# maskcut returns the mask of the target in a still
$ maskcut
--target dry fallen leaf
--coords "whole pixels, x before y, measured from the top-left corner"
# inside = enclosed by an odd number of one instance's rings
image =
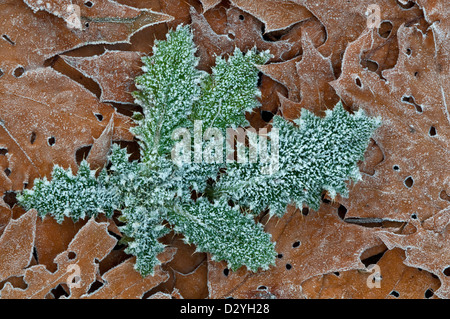
[[[107,234],[107,223],[98,223],[91,219],[80,230],[70,243],[66,251],[59,254],[54,260],[58,267],[56,271],[51,272],[43,265],[38,265],[32,266],[26,269],[24,275],[24,280],[28,286],[25,290],[13,288],[8,282],[0,292],[2,298],[24,299],[25,298],[36,298],[40,299],[45,298],[52,290],[61,284],[73,283],[74,285],[70,290],[69,298],[78,298],[87,292],[92,282],[95,280],[98,269],[98,261],[101,261],[115,245],[116,239]],[[74,286],[79,283],[79,287]]]
[[[281,219],[273,217],[267,222],[266,230],[272,234],[272,240],[276,242],[276,250],[279,254],[275,266],[266,271],[254,273],[249,272],[243,267],[234,272],[227,269],[224,263],[209,261],[208,287],[211,298],[222,298],[226,297],[243,298],[303,298],[301,284],[310,278],[321,274],[366,268],[360,258],[364,251],[372,247],[378,246],[382,243],[376,235],[376,228],[367,228],[347,223],[340,219],[336,208],[330,205],[322,205],[321,209],[316,212],[311,211],[305,216],[306,210],[302,212],[291,208]]]
[[[437,230],[424,228],[417,219],[411,222],[416,229],[414,233],[405,235],[389,233],[384,231],[379,233],[380,237],[390,250],[397,247],[405,250],[406,258],[404,262],[407,266],[423,269],[432,273],[438,277],[441,283],[440,288],[435,293],[438,297],[447,299],[450,298],[450,281],[449,277],[450,253],[450,232],[448,215],[450,214],[450,207],[426,220],[428,226],[436,226],[436,223],[440,225]],[[445,223],[435,219],[441,219],[444,217]]]
[[[35,237],[36,219],[37,211],[33,210],[29,210],[26,214],[22,215],[19,219],[10,221],[0,238],[0,282],[12,276],[21,276],[25,273],[25,268],[29,265],[32,255]]]
[[[5,143],[1,146],[10,153],[9,164],[10,173],[8,179],[13,180],[14,190],[22,190],[24,182],[31,186],[34,177],[50,176],[54,163],[76,170],[77,164],[75,158],[76,151],[81,147],[92,144],[94,139],[100,136],[115,111],[110,105],[99,102],[93,94],[67,77],[49,68],[39,68],[34,70],[25,72],[19,79],[5,73],[0,82],[0,96],[1,102],[0,116],[4,122],[2,126]],[[113,140],[132,140],[133,136],[129,131],[131,124],[130,118],[116,113],[115,118]],[[14,158],[15,162],[11,163]]]
[[[44,61],[56,55],[87,44],[128,42],[131,36],[144,27],[155,24],[170,21],[171,17],[164,14],[142,9],[137,9],[129,6],[125,6],[109,0],[96,0],[96,4],[89,7],[87,2],[80,0],[72,1],[80,10],[80,19],[82,23],[82,29],[70,28],[63,19],[59,18],[44,11],[33,12],[24,2],[16,0],[7,0],[0,4],[2,15],[0,22],[0,27],[3,31],[3,38],[0,45],[0,53],[3,59],[1,68],[5,74],[30,70],[38,66],[42,66]],[[51,2],[64,4],[64,1],[54,0]],[[46,36],[41,36],[44,31]]]
[[[101,91],[100,101],[102,102],[133,103],[134,99],[130,93],[136,90],[134,83],[135,77],[142,73],[141,68],[141,54],[133,51],[110,51],[108,50],[99,56],[85,57],[80,57],[62,56],[65,62],[78,70],[84,75],[92,79],[99,84]]]
[[[299,117],[302,108],[306,108],[317,115],[324,115],[326,110],[334,107],[338,100],[338,97],[329,83],[335,79],[332,65],[330,59],[322,56],[314,46],[307,33],[302,33],[302,42],[303,53],[300,58],[295,58],[286,62],[269,64],[258,67],[264,74],[281,83],[287,87],[290,101],[281,98],[280,103],[280,110],[284,117],[290,119],[295,119]]]
[[[265,24],[265,32],[269,32],[286,29],[294,24],[312,17],[313,16],[304,6],[297,4],[292,1],[257,0],[231,0],[231,3],[242,10],[247,12],[257,18]]]
[[[383,161],[377,165],[374,175],[364,175],[363,180],[352,186],[348,199],[338,199],[348,210],[347,217],[372,218],[398,220],[409,220],[412,215],[423,220],[435,214],[449,205],[449,201],[441,198],[441,192],[448,192],[450,185],[449,145],[450,137],[450,118],[445,96],[449,90],[445,75],[438,63],[439,56],[435,46],[435,36],[432,28],[424,35],[415,27],[403,27],[398,30],[400,53],[396,67],[383,72],[385,80],[380,78],[376,73],[362,67],[359,62],[360,53],[370,46],[373,30],[366,30],[359,39],[349,45],[343,59],[343,70],[339,79],[332,83],[339,96],[349,105],[362,108],[372,116],[381,116],[383,123],[376,133],[374,139],[383,152]]]
[[[81,296],[81,298],[94,299],[133,299],[142,298],[145,293],[168,279],[168,274],[161,269],[161,266],[157,266],[153,274],[144,278],[134,268],[135,257],[127,259],[127,260],[103,274],[102,279],[105,283],[100,288],[93,293]],[[159,260],[164,264],[170,261],[176,252],[176,248],[167,248],[164,252],[159,255]]]
[[[312,278],[302,285],[302,290],[306,298],[311,299],[380,299],[393,298],[410,299],[437,298],[434,294],[440,285],[439,280],[432,276],[429,272],[414,268],[408,267],[403,264],[405,257],[403,251],[399,249],[394,249],[385,252],[378,262],[375,264],[368,265],[367,270],[353,270],[342,272],[338,272]]]

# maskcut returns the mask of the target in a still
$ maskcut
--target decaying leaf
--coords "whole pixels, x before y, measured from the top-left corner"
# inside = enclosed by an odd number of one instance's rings
[[[270,32],[278,30],[282,30],[287,28],[294,24],[312,17],[312,14],[303,6],[293,2],[294,1],[282,1],[266,0],[262,1],[252,0],[231,0],[231,3],[235,6],[249,13],[260,20],[265,23],[265,32]]]
[[[322,274],[355,269],[364,269],[365,267],[360,258],[361,254],[369,248],[380,245],[381,241],[376,235],[375,228],[366,228],[346,223],[339,218],[336,208],[330,205],[322,205],[321,209],[316,212],[311,211],[305,216],[302,211],[291,209],[280,219],[273,217],[267,223],[266,228],[272,235],[272,240],[276,242],[276,250],[279,254],[275,266],[269,270],[256,273],[247,272],[245,268],[241,268],[234,272],[227,269],[224,263],[209,262],[209,269],[208,282],[210,297],[215,298],[233,297],[238,298],[302,298],[301,284],[309,278]]]
[[[110,51],[108,50],[99,56],[87,57],[80,57],[62,56],[65,62],[78,70],[84,75],[92,79],[99,84],[101,91],[100,102],[133,103],[134,101],[131,92],[135,91],[134,80],[141,72],[141,54],[133,51]]]
[[[326,110],[334,107],[338,100],[338,97],[329,83],[335,79],[330,59],[322,56],[314,46],[307,33],[302,33],[302,43],[303,53],[301,57],[284,62],[265,65],[258,67],[264,74],[285,85],[288,89],[290,102],[285,99],[281,98],[280,102],[281,106],[281,112],[285,118],[294,119],[300,117],[301,108],[305,108],[318,115],[324,115]]]
[[[415,27],[402,27],[398,31],[400,53],[396,67],[383,72],[384,80],[375,73],[362,67],[359,62],[361,51],[370,46],[373,30],[366,30],[359,39],[349,45],[343,59],[343,70],[339,79],[332,83],[338,94],[347,104],[362,108],[373,116],[381,116],[384,123],[373,138],[383,151],[384,160],[376,167],[374,175],[364,175],[363,180],[352,187],[348,199],[338,199],[348,210],[347,217],[374,218],[397,220],[408,220],[413,214],[422,220],[435,214],[449,205],[448,201],[440,197],[443,190],[447,192],[450,186],[449,144],[450,138],[450,118],[445,96],[449,90],[445,75],[437,59],[433,29],[424,34]]]
[[[412,220],[412,225],[417,229],[414,233],[405,235],[389,233],[384,231],[379,233],[380,237],[389,249],[398,248],[405,250],[406,258],[404,262],[407,266],[423,269],[432,273],[438,277],[441,283],[440,288],[435,293],[438,297],[447,299],[450,298],[450,280],[448,276],[450,261],[450,244],[449,221],[448,216],[450,213],[450,209],[448,208],[427,219],[427,226],[434,226],[439,225],[437,230],[431,229],[427,229],[417,220]]]
[[[222,0],[201,0],[202,6],[203,6],[203,10],[206,11],[218,5],[221,1]]]
[[[358,2],[342,0],[338,1],[332,0],[296,0],[295,2],[305,6],[309,11],[323,23],[327,31],[327,37],[326,41],[322,46],[318,48],[322,55],[330,58],[336,71],[339,72],[342,56],[348,44],[358,38],[358,37],[372,20],[368,19],[372,12],[371,7],[376,6],[380,11],[380,27],[384,24],[390,32],[388,34],[395,35],[398,28],[403,24],[417,19],[423,16],[422,11],[416,5],[406,10],[393,0],[381,0],[375,1],[371,0],[357,1]],[[376,33],[381,29],[375,24]]]
[[[180,273],[175,271],[174,275],[175,279],[174,287],[184,298],[189,299],[203,299],[208,297],[208,288],[206,284],[207,283],[208,269],[208,265],[205,259],[195,270],[191,272],[186,274]]]
[[[97,43],[107,43],[128,42],[131,36],[142,28],[155,24],[170,21],[171,17],[164,14],[142,9],[138,9],[107,0],[97,0],[90,8],[85,1],[80,0],[72,1],[80,10],[80,19],[82,23],[82,29],[69,28],[64,20],[45,11],[39,11],[35,13],[22,1],[8,0],[1,3],[0,8],[3,16],[0,21],[3,37],[0,42],[0,53],[3,59],[1,68],[4,73],[12,73],[30,70],[38,66],[43,65],[44,61],[56,55],[83,45]],[[55,0],[50,2],[65,4],[65,2]],[[47,36],[42,36],[43,32]]]
[[[22,215],[19,219],[10,221],[6,227],[0,239],[0,282],[12,276],[22,276],[32,257],[32,253],[34,244],[37,212],[34,210],[30,210],[26,214]]]
[[[94,169],[99,171],[103,168],[107,161],[107,157],[109,153],[111,147],[114,129],[114,114],[113,114],[108,124],[105,128],[101,135],[96,139],[94,139],[94,142],[86,160],[89,164],[91,169]]]
[[[16,189],[23,189],[23,183],[31,184],[34,176],[49,176],[55,163],[76,169],[75,153],[79,148],[93,143],[93,139],[99,137],[115,111],[110,105],[99,102],[93,94],[67,77],[49,68],[39,68],[34,70],[25,72],[20,78],[5,74],[0,81],[0,117],[4,121],[2,125],[6,143],[1,146],[11,154],[9,158],[10,175],[6,178],[15,181]],[[132,140],[132,135],[129,131],[131,120],[123,115],[115,114],[113,140]],[[17,153],[12,154],[15,149]],[[15,163],[11,163],[14,158]]]
[[[93,293],[81,296],[81,298],[94,299],[132,299],[143,298],[144,293],[155,287],[169,278],[168,274],[161,269],[161,265],[156,267],[154,275],[150,276],[144,277],[134,269],[135,257],[129,259],[105,273],[102,277],[104,283],[102,287],[101,287]],[[159,258],[162,264],[169,262],[173,257],[176,252],[176,248],[167,248],[164,252],[160,254]]]
[[[378,262],[369,265],[363,270],[353,270],[342,272],[337,272],[315,277],[305,282],[302,286],[302,290],[305,297],[309,299],[382,299],[390,298],[413,299],[436,298],[435,292],[440,286],[439,280],[435,278],[428,272],[424,270],[408,267],[403,264],[405,257],[402,249],[394,249],[385,252]]]
[[[285,58],[290,55],[295,55],[300,49],[300,43],[286,40],[275,41],[275,42],[264,40],[261,28],[262,24],[254,17],[239,9],[234,7],[227,8],[221,7],[217,7],[208,11],[211,21],[224,20],[225,26],[222,30],[215,31],[204,15],[199,14],[196,10],[191,9],[192,25],[194,33],[194,40],[198,46],[198,55],[200,58],[199,68],[204,69],[209,71],[211,66],[215,64],[215,58],[219,55],[227,55],[232,53],[235,47],[239,47],[243,53],[255,47],[261,51],[269,50],[275,59]]]
[[[58,266],[57,270],[53,273],[47,270],[45,266],[41,265],[32,266],[25,270],[24,279],[28,286],[25,290],[13,288],[10,284],[6,284],[0,292],[2,298],[12,298],[16,299],[35,298],[41,299],[46,297],[52,290],[61,284],[74,284],[70,291],[69,298],[78,298],[87,292],[91,284],[95,280],[98,267],[97,262],[103,259],[115,245],[116,239],[107,234],[107,223],[98,223],[91,219],[77,234],[70,243],[66,251],[58,255],[55,260]]]

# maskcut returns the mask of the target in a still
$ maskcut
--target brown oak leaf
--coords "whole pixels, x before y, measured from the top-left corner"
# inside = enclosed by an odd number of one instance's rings
[[[338,100],[336,93],[329,83],[335,79],[330,59],[322,56],[314,46],[307,33],[304,32],[301,39],[303,53],[301,57],[295,58],[286,62],[263,65],[258,67],[264,74],[285,85],[288,90],[290,102],[283,98],[280,99],[280,108],[282,115],[289,119],[294,119],[299,117],[302,108],[305,108],[318,115],[324,116],[326,110],[334,107]]]
[[[31,261],[35,238],[36,223],[37,211],[33,210],[29,210],[28,212],[16,220],[13,220],[9,222],[0,238],[0,282],[12,276],[22,276],[30,262]]]
[[[84,45],[98,43],[116,43],[120,42],[127,43],[132,35],[143,28],[152,25],[169,21],[173,18],[165,14],[143,9],[138,9],[106,0],[97,0],[94,6],[89,7],[85,5],[86,1],[78,0],[72,2],[80,8],[80,17],[82,24],[82,29],[68,28],[64,20],[45,11],[39,11],[35,13],[22,1],[8,0],[0,4],[1,15],[0,24],[3,33],[3,37],[0,42],[0,53],[2,57],[1,70],[5,73],[17,74],[43,65],[46,60],[56,55]],[[41,36],[44,31],[46,36]]]
[[[58,266],[56,271],[51,272],[43,265],[38,265],[32,266],[26,269],[24,275],[24,280],[28,286],[26,290],[18,289],[7,283],[0,292],[2,298],[25,299],[32,298],[43,299],[55,288],[61,284],[74,284],[70,289],[69,298],[78,298],[87,292],[91,284],[96,278],[96,274],[98,270],[98,261],[101,261],[110,251],[116,243],[116,239],[108,234],[107,229],[107,223],[98,223],[91,219],[83,226],[70,243],[67,250],[57,255],[54,261]]]
[[[303,6],[291,1],[261,0],[231,0],[231,3],[242,10],[247,12],[257,18],[265,24],[265,32],[269,32],[286,29],[294,24],[312,17],[312,14]]]
[[[154,271],[154,274],[144,277],[138,272],[134,268],[135,257],[132,257],[103,274],[101,278],[104,283],[100,288],[92,293],[80,296],[84,299],[135,299],[142,298],[146,292],[157,286],[169,278],[168,273],[162,270],[161,265],[157,266]],[[173,247],[169,247],[157,257],[163,265],[164,264],[170,261],[173,257],[177,249]]]
[[[13,190],[21,190],[26,182],[30,187],[35,177],[49,176],[54,164],[58,164],[66,168],[70,166],[75,171],[77,167],[75,153],[80,147],[93,144],[93,139],[99,137],[115,111],[110,105],[99,102],[93,94],[67,77],[49,68],[39,68],[25,73],[17,79],[10,75],[5,75],[0,82],[0,117],[3,122],[1,126],[3,130],[2,138],[5,142],[2,146],[10,154],[8,165],[10,172],[6,178],[10,180]],[[133,135],[128,131],[132,123],[128,117],[115,113],[113,140],[133,140]]]
[[[450,261],[450,250],[449,221],[448,216],[450,213],[450,208],[447,208],[425,221],[434,226],[436,223],[440,224],[439,230],[427,229],[421,224],[419,220],[412,220],[411,223],[417,230],[410,234],[396,234],[383,231],[378,234],[389,249],[400,248],[405,250],[406,258],[404,262],[405,265],[426,270],[432,273],[438,277],[441,283],[440,288],[435,293],[438,297],[447,299],[450,298],[450,280],[448,276]],[[441,220],[440,222],[435,219],[445,217],[446,222],[445,227]]]
[[[302,285],[302,290],[305,297],[309,299],[385,299],[390,298],[413,299],[436,298],[435,291],[439,289],[440,284],[439,280],[426,271],[420,269],[408,267],[404,265],[405,255],[401,249],[396,248],[385,252],[378,262],[368,265],[366,270],[353,270],[328,274],[310,279]]]
[[[325,43],[317,49],[322,55],[330,58],[335,69],[336,77],[339,73],[342,56],[348,44],[357,39],[364,30],[370,21],[371,6],[377,6],[380,11],[380,28],[375,28],[378,33],[382,26],[387,25],[390,34],[395,35],[399,27],[404,23],[416,20],[424,15],[418,6],[414,6],[406,10],[394,0],[376,0],[351,1],[343,0],[338,1],[332,0],[295,0],[294,2],[305,6],[324,25],[327,32],[327,38]]]
[[[134,99],[130,93],[136,90],[134,80],[142,71],[141,54],[134,51],[111,51],[107,50],[99,56],[80,57],[76,57],[65,55],[61,56],[65,62],[79,71],[85,76],[94,80],[101,88],[100,102],[133,103]]]
[[[373,137],[383,153],[383,160],[376,167],[373,175],[364,174],[361,182],[351,185],[349,197],[337,199],[348,209],[347,217],[374,218],[396,220],[408,220],[413,215],[423,220],[435,214],[449,205],[449,201],[442,197],[443,192],[449,194],[450,182],[449,148],[450,142],[450,119],[448,107],[446,103],[448,91],[448,73],[443,72],[436,49],[436,36],[431,28],[425,35],[418,28],[402,26],[398,31],[400,54],[395,68],[382,72],[384,80],[375,73],[362,67],[359,62],[361,54],[371,43],[373,30],[366,30],[359,39],[349,45],[344,56],[342,73],[338,80],[331,83],[340,97],[354,108],[363,108],[370,116],[381,116],[382,124]]]
[[[254,273],[249,272],[243,267],[234,272],[227,269],[225,263],[209,261],[208,283],[210,298],[222,298],[226,297],[243,298],[302,298],[302,291],[301,284],[308,279],[321,274],[366,268],[360,258],[364,251],[372,247],[378,246],[382,243],[376,235],[375,228],[368,228],[350,224],[339,218],[337,208],[324,203],[317,212],[310,211],[306,216],[307,210],[301,211],[290,208],[281,219],[273,217],[268,221],[265,228],[272,236],[272,240],[277,243],[275,248],[278,253],[276,264],[268,270]]]

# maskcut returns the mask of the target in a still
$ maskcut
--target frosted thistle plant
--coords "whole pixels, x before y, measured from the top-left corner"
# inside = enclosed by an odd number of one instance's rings
[[[301,208],[304,203],[314,210],[319,208],[323,191],[327,191],[329,196],[333,199],[338,193],[344,196],[348,195],[346,180],[352,180],[357,181],[361,178],[357,162],[362,159],[372,133],[380,124],[380,119],[367,117],[361,109],[353,115],[345,111],[340,101],[333,110],[327,110],[324,118],[317,117],[306,109],[302,109],[301,116],[292,123],[277,115],[273,119],[273,128],[277,130],[279,144],[278,169],[271,174],[258,174],[262,165],[259,161],[252,163],[231,163],[227,168],[227,173],[223,175],[217,183],[214,190],[218,196],[228,195],[236,202],[256,212],[266,209],[270,209],[270,214],[282,216],[286,210],[287,205],[293,204]]]
[[[78,169],[77,175],[73,175],[71,168],[66,170],[59,166],[55,166],[52,173],[52,178],[49,182],[45,177],[42,179],[36,179],[32,190],[26,190],[21,194],[18,195],[18,201],[24,208],[29,209],[34,208],[39,212],[41,216],[52,215],[60,224],[64,219],[64,217],[70,217],[75,221],[88,217],[96,216],[100,213],[104,213],[107,217],[111,217],[115,209],[119,207],[120,202],[117,189],[108,181],[109,177],[106,173],[106,171],[102,171],[98,177],[95,177],[95,171],[90,170],[88,163],[83,160]]]
[[[170,30],[165,41],[155,41],[152,55],[143,58],[143,74],[135,79],[138,91],[132,94],[143,111],[133,115],[136,125],[131,130],[138,140],[140,147],[140,161],[130,161],[126,150],[114,144],[106,166],[96,176],[85,160],[81,163],[77,175],[56,165],[51,180],[37,179],[32,190],[24,190],[17,199],[24,208],[35,208],[41,216],[52,215],[59,223],[67,216],[75,220],[103,213],[109,218],[116,211],[124,225],[120,227],[127,253],[136,256],[135,268],[144,276],[151,274],[159,263],[157,256],[165,247],[159,240],[171,230],[182,234],[187,243],[196,245],[197,251],[210,253],[213,260],[225,260],[233,270],[245,265],[249,270],[267,269],[276,262],[275,244],[253,216],[268,208],[271,214],[282,216],[288,204],[293,203],[299,206],[305,203],[313,208],[318,209],[321,193],[326,190],[332,196],[338,193],[347,195],[345,183],[348,179],[358,179],[359,173],[356,163],[362,158],[370,137],[380,121],[368,117],[361,111],[351,116],[339,104],[322,119],[306,111],[293,124],[278,116],[273,118],[273,130],[269,135],[270,149],[275,146],[275,130],[279,133],[278,169],[271,174],[262,174],[260,169],[263,164],[261,159],[251,162],[195,161],[174,162],[172,158],[176,140],[173,134],[180,129],[189,140],[193,137],[194,145],[188,144],[188,154],[208,148],[212,142],[203,140],[202,129],[216,128],[219,133],[231,128],[241,128],[249,125],[244,115],[259,106],[258,71],[256,65],[266,63],[270,57],[269,52],[258,52],[255,48],[243,54],[238,48],[228,59],[219,56],[210,74],[197,69],[198,60],[192,34],[188,26],[180,26],[175,30]],[[200,142],[196,142],[200,125]]]

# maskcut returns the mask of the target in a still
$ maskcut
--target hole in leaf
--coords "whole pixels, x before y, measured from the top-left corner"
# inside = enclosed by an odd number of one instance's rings
[[[6,155],[8,153],[8,149],[6,148],[0,148],[0,155]]]
[[[4,74],[3,70],[1,68],[0,70],[0,76],[1,78]]]
[[[432,136],[436,136],[437,134],[436,128],[433,126],[431,126],[429,131],[429,135]]]
[[[450,266],[446,268],[445,268],[443,272],[445,276],[450,276]]]
[[[405,4],[404,4],[397,0],[397,3],[402,9],[407,10],[412,8],[415,4],[413,1],[409,1]]]
[[[414,74],[415,77],[418,77],[419,73],[417,70]]]
[[[411,188],[413,186],[414,182],[413,178],[411,176],[407,177],[404,181],[404,185],[408,188]]]
[[[282,257],[283,259],[283,253],[282,255],[281,253],[277,255],[277,258],[281,259]]]
[[[261,290],[267,290],[267,287],[263,285],[260,286],[256,289]]]
[[[2,37],[2,38],[12,45],[14,46],[15,44],[15,42],[10,39],[7,35],[3,34]]]
[[[104,118],[102,114],[98,113],[94,113],[95,116],[99,122],[103,121]]]
[[[343,221],[345,218],[345,216],[347,212],[347,208],[345,206],[341,205],[340,205],[338,209],[338,215]]]
[[[424,295],[426,299],[427,299],[431,298],[434,294],[433,289],[429,288],[430,289],[427,289]]]
[[[87,28],[89,28],[89,23],[87,21],[85,24],[86,29]]]
[[[403,96],[402,98],[402,102],[412,105],[417,109],[415,110],[419,113],[422,113],[423,111],[422,107],[416,103],[414,97],[412,96]]]
[[[394,290],[390,292],[390,296],[391,295],[397,298],[400,296],[399,292],[398,292]]]
[[[68,254],[68,259],[70,260],[74,260],[76,257],[76,253],[72,251],[71,250]]]
[[[5,175],[8,176],[11,174],[11,170],[8,168],[7,167],[4,171]]]
[[[53,146],[55,143],[55,137],[51,136],[53,137],[49,137],[47,140],[49,146]]]
[[[287,270],[288,270],[292,269],[292,265],[290,264],[286,264],[285,266]]]
[[[239,20],[244,21],[242,20],[246,20],[245,19],[244,15],[240,14],[242,15],[239,15]]]
[[[223,270],[223,274],[227,277],[229,274],[229,270],[230,269],[226,268]]]
[[[296,248],[300,246],[301,242],[299,241],[295,241],[292,246],[294,248]]]
[[[416,214],[414,212],[411,216],[412,219],[417,219],[418,218]]]
[[[13,74],[16,78],[19,78],[24,74],[25,70],[22,66],[17,67],[14,71]]]
[[[92,147],[92,145],[88,145],[80,148],[75,152],[75,159],[77,164],[80,165],[83,160],[87,158],[89,154]]]
[[[398,171],[400,170],[398,169],[400,169],[398,165],[394,165],[393,168],[393,170]]]
[[[8,191],[4,193],[3,199],[6,204],[12,209],[17,202],[16,193],[13,191]]]
[[[261,112],[261,116],[262,120],[266,122],[270,122],[272,119],[274,115],[272,112],[268,111],[266,111],[262,110]]]
[[[63,288],[61,284],[58,285],[58,286],[51,290],[51,294],[53,295],[55,299],[59,299],[64,296],[64,297],[68,297],[69,295],[69,293]],[[76,276],[75,278],[77,278]]]
[[[85,6],[89,8],[91,8],[93,5],[94,4],[90,1],[88,1],[84,3]]]
[[[34,132],[31,133],[30,142],[31,144],[35,144],[34,143],[36,139],[36,133]]]
[[[334,272],[334,276],[335,275],[339,277],[340,276],[340,272]]]
[[[355,83],[358,87],[362,88],[362,83],[359,77],[356,77],[355,82]]]
[[[443,200],[445,200],[450,201],[450,196],[447,194],[445,190],[442,190],[440,193],[439,197]]]
[[[36,247],[34,245],[32,253],[33,257],[38,265],[39,263],[39,258]]]
[[[88,294],[91,294],[100,289],[100,288],[105,284],[100,281],[97,280],[91,284],[88,291]]]
[[[376,72],[378,70],[379,66],[377,62],[370,60],[366,59],[362,59],[361,61],[361,65],[365,68],[372,72]]]
[[[383,38],[388,38],[391,33],[393,26],[393,24],[389,21],[385,21],[381,23],[379,28],[378,31],[379,35]]]
[[[303,216],[307,216],[309,213],[309,208],[307,207],[303,207],[302,210],[302,214]]]
[[[407,56],[411,56],[412,52],[411,48],[407,48],[405,51],[405,52]]]
[[[361,259],[361,262],[365,265],[366,269],[369,265],[377,264],[379,260],[383,257],[384,253],[388,250],[387,249],[379,253],[368,257],[363,259]]]

